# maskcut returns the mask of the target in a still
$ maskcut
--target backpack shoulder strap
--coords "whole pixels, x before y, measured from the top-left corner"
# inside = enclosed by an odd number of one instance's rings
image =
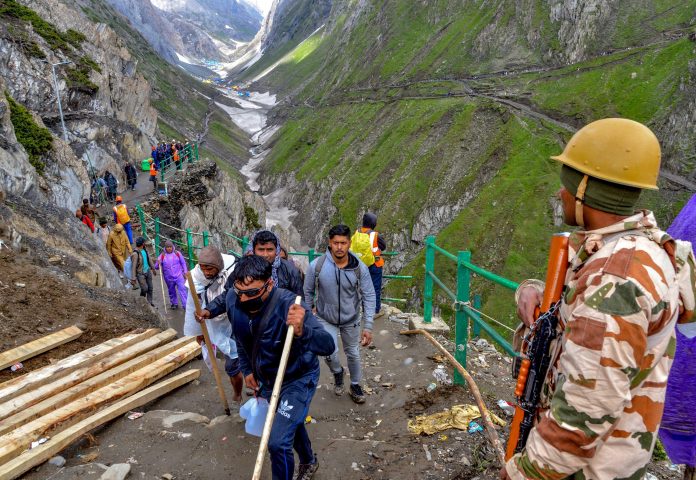
[[[314,293],[315,297],[318,295],[319,275],[322,269],[326,259],[327,253],[318,258],[315,264],[314,273]]]

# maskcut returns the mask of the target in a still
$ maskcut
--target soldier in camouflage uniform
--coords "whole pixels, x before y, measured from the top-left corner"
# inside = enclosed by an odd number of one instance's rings
[[[656,189],[660,158],[660,147],[653,133],[642,124],[624,119],[604,119],[590,124],[575,134],[561,155],[552,158],[562,163],[560,196],[566,224],[585,227],[570,236],[569,265],[560,313],[559,329],[562,333],[552,348],[552,362],[542,392],[541,410],[524,450],[510,459],[501,472],[501,478],[558,480],[568,478],[594,480],[643,479],[651,455],[662,414],[668,375],[675,349],[675,323],[692,321],[695,300],[696,280],[693,252],[689,243],[676,241],[659,229],[651,212],[633,210],[642,188]],[[528,279],[517,291],[518,313],[528,326],[543,291],[543,282]]]

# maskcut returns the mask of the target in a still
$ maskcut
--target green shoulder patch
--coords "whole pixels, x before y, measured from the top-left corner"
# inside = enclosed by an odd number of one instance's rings
[[[616,284],[614,291],[610,296],[603,298],[597,308],[598,311],[612,315],[626,316],[640,312],[641,308],[637,301],[637,297],[643,296],[643,293],[632,281]]]

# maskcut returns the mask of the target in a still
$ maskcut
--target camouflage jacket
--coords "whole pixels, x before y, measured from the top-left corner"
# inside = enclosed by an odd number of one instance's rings
[[[550,480],[569,478],[593,480],[643,479],[650,458],[663,410],[668,374],[675,349],[675,323],[692,321],[696,291],[696,272],[691,244],[674,240],[658,228],[652,213],[644,211],[616,224],[598,230],[576,232],[570,236],[569,266],[560,314],[562,334],[556,347],[554,364],[545,382],[546,404],[530,434],[525,450],[508,461],[505,468],[513,480],[528,478]]]

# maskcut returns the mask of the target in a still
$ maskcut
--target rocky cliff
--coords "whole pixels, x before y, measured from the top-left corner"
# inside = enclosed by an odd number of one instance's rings
[[[240,251],[240,245],[225,233],[241,237],[265,224],[265,204],[260,196],[247,190],[240,178],[228,175],[219,169],[216,163],[211,161],[205,161],[190,167],[170,182],[168,197],[152,198],[149,202],[143,203],[143,207],[151,218],[159,218],[163,224],[160,234],[182,243],[186,242],[185,230],[189,229],[196,234],[193,238],[194,244],[199,248],[203,246],[202,231],[208,231],[210,243],[226,250]]]
[[[109,27],[88,22],[83,14],[61,3],[53,2],[32,1],[25,3],[41,21],[47,22],[57,35],[69,36],[68,32],[75,32],[75,44],[45,38],[25,19],[5,15],[4,34],[7,41],[0,46],[3,60],[0,64],[0,76],[4,82],[4,92],[33,113],[37,122],[48,127],[56,137],[63,138],[50,64],[69,63],[56,66],[59,93],[63,104],[69,148],[58,138],[53,139],[54,148],[45,155],[46,170],[43,181],[31,176],[9,175],[14,179],[11,193],[19,193],[29,190],[38,182],[49,200],[62,207],[73,208],[89,193],[88,171],[93,168],[99,175],[107,169],[121,178],[124,161],[136,161],[148,153],[151,140],[155,137],[157,114],[149,103],[150,88],[148,82],[136,72],[136,64],[122,42]],[[22,171],[26,166],[4,162],[0,168],[9,171]],[[9,145],[20,150],[15,139],[8,138]],[[35,46],[37,50],[26,50],[26,42]]]

